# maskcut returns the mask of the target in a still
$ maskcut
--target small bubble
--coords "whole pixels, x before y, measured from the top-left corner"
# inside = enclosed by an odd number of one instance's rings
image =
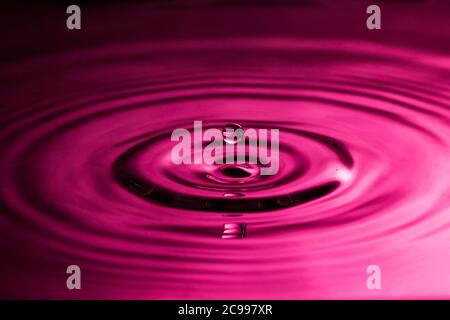
[[[245,196],[245,194],[236,192],[235,193],[231,193],[231,192],[229,193],[224,193],[223,196],[226,197],[230,198],[243,197]]]
[[[223,137],[225,142],[229,144],[235,144],[242,140],[244,133],[242,126],[238,124],[232,123],[230,123],[225,126],[222,131]]]
[[[223,225],[223,230],[222,239],[235,239],[244,238],[246,235],[246,224],[242,223],[228,223]]]

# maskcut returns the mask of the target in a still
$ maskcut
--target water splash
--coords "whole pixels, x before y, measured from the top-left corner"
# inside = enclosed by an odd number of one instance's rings
[[[231,27],[227,16],[225,29],[231,35],[214,41],[184,36],[165,41],[149,40],[120,43],[99,31],[104,41],[83,41],[84,50],[68,44],[50,55],[37,39],[35,49],[41,53],[32,59],[18,57],[9,65],[2,64],[0,151],[0,222],[2,254],[7,262],[1,264],[2,296],[45,298],[81,297],[64,289],[64,266],[74,263],[83,267],[85,298],[205,298],[209,299],[346,298],[373,298],[450,297],[450,279],[448,275],[450,232],[450,181],[446,178],[450,169],[450,59],[448,53],[437,53],[422,44],[429,37],[416,35],[406,44],[404,35],[393,33],[386,42],[361,41],[361,35],[340,34],[336,27],[305,37],[301,34],[277,38],[278,33],[244,37]],[[273,128],[280,129],[280,169],[275,176],[260,176],[261,164],[175,166],[170,160],[170,133],[176,128],[189,128],[194,118],[203,120],[206,127]],[[376,293],[365,290],[365,265],[374,263],[382,265],[385,291]],[[310,21],[311,13],[274,10],[269,13],[289,27],[296,21]],[[250,28],[259,19],[238,19]],[[225,230],[229,234],[243,241],[222,240]],[[27,53],[33,50],[6,50],[5,54]],[[426,30],[439,30],[433,19]],[[194,18],[193,28],[205,30]],[[32,265],[31,277],[22,271]],[[17,288],[17,279],[27,284]],[[168,20],[173,13],[164,13]]]

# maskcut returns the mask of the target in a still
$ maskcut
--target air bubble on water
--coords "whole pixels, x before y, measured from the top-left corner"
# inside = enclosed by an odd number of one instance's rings
[[[222,131],[223,137],[225,142],[229,144],[235,144],[242,140],[244,133],[242,126],[238,124],[234,123],[226,124]]]

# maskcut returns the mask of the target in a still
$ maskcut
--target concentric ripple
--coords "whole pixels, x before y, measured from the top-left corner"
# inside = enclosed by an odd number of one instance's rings
[[[194,298],[364,297],[370,293],[365,287],[365,266],[372,263],[382,265],[389,290],[383,297],[413,297],[415,288],[422,285],[432,295],[444,294],[442,285],[432,282],[411,284],[411,280],[430,270],[423,258],[450,263],[448,252],[438,257],[436,250],[448,247],[449,233],[450,111],[449,58],[418,51],[362,42],[282,39],[237,39],[227,42],[198,40],[99,48],[94,51],[64,54],[62,70],[51,69],[52,57],[10,66],[5,72],[24,72],[25,82],[9,84],[3,92],[7,112],[1,118],[1,226],[4,247],[13,242],[24,253],[35,256],[47,282],[59,292],[56,272],[58,264],[79,264],[84,269],[87,297]],[[280,168],[275,176],[260,176],[260,165],[174,165],[170,159],[172,130],[192,127],[194,120],[202,120],[205,128],[222,128],[235,125],[244,128],[275,128],[280,130]],[[25,291],[35,297],[41,280],[34,280]],[[223,225],[231,225],[236,235],[223,237]],[[412,275],[406,287],[400,282],[408,273]],[[415,261],[410,267],[404,261]]]

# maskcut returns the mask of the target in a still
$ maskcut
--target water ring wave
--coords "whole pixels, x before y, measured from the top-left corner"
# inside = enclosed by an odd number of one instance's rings
[[[269,297],[324,297],[332,293],[334,298],[345,279],[351,296],[364,296],[364,266],[378,260],[385,268],[387,276],[394,284],[398,265],[448,241],[449,218],[450,122],[449,59],[422,51],[353,41],[298,41],[291,39],[236,39],[225,43],[218,41],[163,42],[156,44],[137,43],[62,54],[65,82],[59,82],[60,72],[51,68],[55,57],[43,57],[10,66],[5,72],[26,74],[28,81],[10,95],[4,89],[4,101],[9,103],[1,120],[1,209],[0,226],[4,236],[30,250],[43,246],[47,249],[34,253],[43,266],[77,262],[87,270],[87,290],[97,296],[130,297],[262,297],[262,288],[269,288]],[[177,128],[190,128],[195,120],[202,120],[206,126],[220,129],[228,123],[237,123],[244,127],[280,129],[280,170],[275,176],[258,177],[258,168],[240,168],[246,172],[227,173],[220,165],[175,166],[170,160],[170,133]],[[246,237],[242,239],[221,239],[224,223],[247,224]],[[393,296],[407,295],[400,285],[390,291]],[[415,267],[427,269],[427,261],[416,261]],[[438,285],[430,285],[430,291],[439,294]],[[105,283],[116,289],[106,294]],[[417,241],[413,251],[407,244]],[[441,261],[450,261],[446,254]]]

